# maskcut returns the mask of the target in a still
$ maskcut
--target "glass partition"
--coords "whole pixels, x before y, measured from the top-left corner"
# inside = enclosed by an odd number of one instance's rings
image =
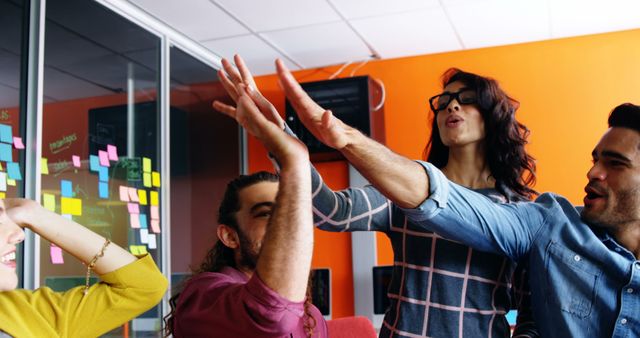
[[[93,1],[79,0],[48,0],[46,4],[42,145],[42,201],[46,207],[70,218],[137,254],[151,253],[157,265],[161,264],[160,191],[161,187],[160,156],[159,64],[161,39]],[[64,290],[84,283],[85,265],[43,239],[41,245],[40,283],[56,290]],[[146,335],[157,336],[161,328],[161,306],[156,307],[113,332],[114,336]]]
[[[239,130],[235,121],[213,110],[211,103],[215,99],[231,102],[219,81],[215,70],[175,47],[170,48],[170,70],[171,164],[171,257],[172,285],[179,288],[181,280],[190,274],[190,267],[197,267],[216,240],[215,230],[217,223],[217,209],[227,183],[231,179],[240,174]]]
[[[22,137],[24,130],[23,116],[27,115],[24,111],[25,87],[24,80],[27,55],[25,46],[28,34],[28,0],[0,0],[0,22],[2,22],[2,31],[0,35],[0,198],[9,197],[24,197],[23,179],[24,175],[24,147],[26,143]],[[23,258],[23,248],[21,244],[16,252],[16,259],[17,271],[21,288],[22,284]]]

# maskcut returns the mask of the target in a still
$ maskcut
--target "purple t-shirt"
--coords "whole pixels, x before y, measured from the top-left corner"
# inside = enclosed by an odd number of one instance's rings
[[[243,273],[235,269],[226,267],[219,273],[208,272],[197,275],[188,282],[179,298],[174,317],[174,337],[229,337],[233,338],[250,337],[271,337],[276,338],[289,337],[300,338],[307,337],[304,327],[304,302],[291,302],[272,290],[255,274],[250,279]],[[311,306],[310,311],[316,322],[313,337],[323,338],[328,336],[326,322],[319,311],[315,306]]]

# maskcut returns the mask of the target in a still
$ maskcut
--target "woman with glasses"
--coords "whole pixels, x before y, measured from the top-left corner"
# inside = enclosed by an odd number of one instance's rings
[[[381,231],[390,238],[394,254],[394,269],[388,292],[390,301],[379,337],[414,336],[447,337],[508,337],[511,333],[505,314],[514,307],[520,311],[515,334],[521,337],[538,337],[528,309],[528,291],[523,284],[527,279],[515,264],[500,255],[476,251],[465,245],[444,239],[407,220],[402,209],[390,201],[377,189],[371,186],[360,189],[347,189],[335,192],[325,185],[317,172],[312,170],[314,222],[320,229],[330,231]],[[497,203],[508,203],[531,198],[535,192],[529,187],[534,181],[534,162],[524,149],[528,130],[514,118],[518,103],[507,95],[495,80],[452,68],[443,75],[444,92],[430,99],[432,109],[435,114],[431,138],[424,153],[453,181],[483,193]],[[351,137],[362,137],[361,133],[347,125],[319,106],[305,93],[281,61],[277,61],[278,75],[286,96],[309,131],[322,142],[342,152],[349,161],[355,153],[349,150]],[[221,81],[231,96],[235,98],[234,85],[241,82],[256,86],[241,58],[236,57],[237,71],[228,62],[222,61],[228,76],[220,72]],[[284,127],[284,121],[270,110],[262,112],[274,123]],[[216,101],[213,106],[218,110],[232,112],[235,108]],[[388,151],[383,146],[375,150]]]
[[[22,199],[0,199],[0,338],[9,337],[97,337],[125,323],[158,303],[166,290],[167,282],[149,255],[138,258],[107,239],[72,221],[44,208],[34,201]],[[24,228],[28,229],[85,263],[87,267],[86,284],[63,292],[55,292],[45,286],[36,290],[16,289],[18,279],[16,273],[16,246],[25,239]],[[99,275],[102,282],[89,286],[89,276],[92,271]]]

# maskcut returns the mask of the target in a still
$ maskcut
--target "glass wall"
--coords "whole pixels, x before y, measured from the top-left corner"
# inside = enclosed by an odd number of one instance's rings
[[[217,208],[224,192],[227,182],[240,173],[239,140],[239,129],[234,121],[211,108],[212,100],[217,99],[231,103],[217,77],[216,70],[199,61],[176,47],[170,47],[170,88],[171,190],[171,266],[173,286],[180,288],[179,281],[190,273],[190,267],[197,267],[216,240],[215,230],[217,223]]]
[[[28,0],[0,0],[0,19],[4,26],[0,38],[0,198],[25,196],[25,174],[37,171],[30,165],[25,172],[25,158],[35,158],[35,151],[39,146],[42,154],[38,161],[41,185],[28,185],[28,194],[38,191],[42,204],[47,208],[74,220],[136,254],[150,253],[158,265],[172,268],[174,286],[189,273],[190,267],[198,265],[215,241],[216,210],[228,181],[241,172],[239,130],[235,122],[212,109],[210,104],[215,98],[232,103],[217,79],[216,71],[211,65],[194,58],[185,49],[200,55],[200,60],[213,56],[141,13],[133,15],[115,4],[83,0],[41,0],[47,13],[37,13],[41,3]],[[40,237],[39,256],[28,262],[21,261],[25,249],[19,248],[18,271],[38,269],[35,284],[62,291],[84,283],[85,265]],[[162,311],[159,305],[106,336],[160,337]],[[166,145],[172,163],[161,163],[162,130],[170,130],[171,143]],[[106,7],[110,7],[162,33],[153,34]],[[43,15],[43,37],[39,37],[37,25],[29,26],[30,16]],[[171,64],[160,65],[162,47],[176,42],[187,49],[172,46],[166,49]],[[162,201],[162,182],[170,182],[169,201]],[[27,96],[42,96],[42,111],[33,101],[27,106]],[[170,208],[171,219],[161,219],[163,205]],[[162,242],[171,242],[171,257],[166,256]],[[161,168],[170,167],[171,178],[164,180]],[[165,228],[172,226],[172,238],[164,240]],[[42,130],[36,130],[35,117],[42,119]],[[38,49],[38,38],[44,38],[44,49]],[[170,83],[161,87],[161,78],[168,78]],[[167,77],[161,69],[171,69]],[[169,128],[161,125],[161,121],[169,123]],[[27,124],[31,135],[26,139]],[[37,60],[43,54],[41,66]],[[36,91],[41,83],[42,93]]]
[[[159,107],[160,39],[152,34],[93,1],[79,0],[47,0],[46,7],[43,96],[42,159],[42,201],[45,207],[68,217],[137,254],[150,253],[157,264],[161,265],[160,190],[160,111]],[[40,269],[41,283],[56,290],[65,290],[84,283],[85,266],[75,259],[43,239],[41,243]],[[161,327],[161,312],[159,305],[112,334],[117,336],[146,333],[156,336]]]
[[[0,35],[0,198],[9,197],[24,197],[23,181],[24,171],[24,147],[25,141],[22,137],[24,130],[24,123],[23,119],[24,113],[25,87],[22,70],[26,65],[26,46],[28,27],[28,9],[26,0],[0,0],[0,22],[2,22],[2,31]],[[17,269],[19,280],[22,284],[22,269],[23,247],[21,244],[16,253]]]

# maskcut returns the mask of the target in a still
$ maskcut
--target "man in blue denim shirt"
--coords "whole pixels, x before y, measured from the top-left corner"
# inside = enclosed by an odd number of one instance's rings
[[[585,188],[584,209],[580,212],[564,197],[549,193],[542,194],[534,203],[495,204],[483,196],[450,182],[440,171],[428,163],[422,163],[429,177],[429,198],[417,208],[405,210],[408,217],[447,238],[460,241],[478,249],[502,253],[514,260],[528,260],[534,317],[543,337],[640,337],[640,205],[640,106],[625,104],[615,108],[609,118],[609,128],[593,151],[593,165],[587,174],[589,181]]]

